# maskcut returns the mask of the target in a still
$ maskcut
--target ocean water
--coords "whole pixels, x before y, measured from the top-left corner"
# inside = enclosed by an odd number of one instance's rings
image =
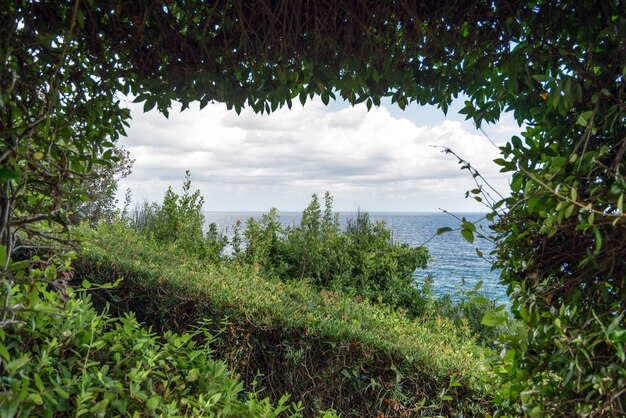
[[[428,250],[431,258],[426,269],[418,269],[414,274],[415,280],[421,282],[428,274],[434,278],[434,292],[441,295],[448,294],[456,299],[460,288],[464,282],[465,289],[472,289],[479,281],[483,282],[481,290],[485,295],[505,304],[508,302],[504,286],[499,283],[499,272],[492,270],[490,261],[479,257],[476,252],[476,247],[488,258],[493,246],[487,240],[477,239],[470,245],[461,235],[459,231],[448,232],[437,236],[436,231],[443,227],[458,228],[460,222],[451,215],[444,213],[396,213],[370,212],[370,216],[373,221],[385,221],[391,230],[396,241],[406,243],[412,246],[425,246]],[[232,234],[232,228],[238,219],[244,223],[250,217],[258,218],[262,217],[263,212],[204,212],[207,223],[215,222],[220,231],[228,235]],[[300,224],[301,212],[279,212],[281,225],[287,226]],[[478,225],[488,231],[488,222],[482,219],[485,215],[473,213],[456,213],[455,215],[473,222],[480,221]],[[340,222],[343,227],[349,217],[353,217],[354,213],[340,212]]]

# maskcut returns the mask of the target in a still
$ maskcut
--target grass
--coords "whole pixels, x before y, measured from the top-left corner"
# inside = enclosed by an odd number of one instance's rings
[[[443,319],[422,323],[386,307],[343,297],[332,292],[319,291],[305,282],[285,282],[267,277],[251,266],[209,264],[185,255],[173,245],[164,246],[141,237],[129,229],[116,225],[86,231],[88,238],[77,264],[77,278],[100,282],[124,278],[115,294],[107,294],[107,300],[121,310],[134,310],[140,319],[161,330],[172,329],[181,330],[202,320],[211,319],[218,333],[216,354],[241,374],[249,386],[260,382],[272,396],[288,391],[310,411],[333,407],[346,416],[372,415],[375,410],[390,416],[427,415],[451,416],[485,411],[489,389],[484,354],[467,331]]]

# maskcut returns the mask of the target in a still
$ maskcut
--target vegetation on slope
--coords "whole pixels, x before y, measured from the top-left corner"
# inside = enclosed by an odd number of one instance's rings
[[[204,234],[199,190],[191,194],[187,178],[182,197],[168,189],[162,205],[149,205],[133,215],[93,227],[83,226],[83,247],[73,270],[70,261],[74,254],[47,256],[38,249],[20,255],[39,261],[28,273],[32,280],[27,305],[15,316],[16,326],[0,331],[3,374],[1,379],[0,410],[4,416],[40,415],[157,416],[276,416],[325,415],[362,416],[380,412],[388,416],[472,414],[487,411],[489,394],[483,350],[476,345],[465,318],[456,323],[429,312],[433,296],[412,285],[412,271],[427,260],[425,251],[394,243],[385,224],[371,224],[364,213],[341,232],[328,195],[323,216],[315,196],[304,213],[301,225],[283,229],[271,212],[259,221],[249,220],[240,246],[227,255],[222,252],[229,242],[212,227]],[[26,274],[24,260],[7,260],[15,274]],[[410,305],[400,305],[393,297],[404,292],[414,296]],[[288,279],[287,271],[305,271],[311,278]],[[332,253],[344,262],[340,264],[324,256]],[[63,310],[54,308],[60,296]]]
[[[168,189],[161,204],[146,204],[116,222],[85,230],[88,239],[77,264],[77,277],[108,283],[124,278],[118,288],[97,294],[121,314],[130,311],[159,331],[183,331],[200,321],[210,321],[220,356],[252,386],[257,380],[276,401],[286,391],[301,401],[310,414],[321,408],[334,408],[346,416],[371,415],[375,410],[391,416],[477,412],[486,408],[486,375],[483,350],[477,346],[462,310],[456,310],[456,323],[441,315],[453,311],[450,304],[437,308],[437,300],[427,289],[413,285],[414,268],[425,264],[427,251],[394,242],[385,223],[372,224],[362,212],[344,230],[340,229],[337,214],[332,213],[332,197],[327,193],[323,212],[315,194],[299,225],[281,227],[275,209],[257,220],[249,219],[241,236],[236,230],[231,240],[216,233],[214,224],[205,233],[200,191],[192,192],[188,173],[181,196]],[[227,255],[223,252],[227,244],[233,245]],[[411,295],[401,300],[397,295]]]
[[[78,277],[95,280],[124,278],[117,291],[112,290],[108,297],[122,312],[133,308],[141,318],[159,329],[185,329],[200,320],[210,319],[219,332],[217,345],[222,357],[249,382],[258,378],[264,385],[289,391],[295,398],[302,400],[306,408],[333,407],[347,416],[371,415],[373,410],[399,416],[403,413],[449,414],[482,410],[486,393],[484,356],[468,332],[442,317],[434,323],[420,323],[389,307],[351,299],[330,291],[320,291],[305,281],[285,282],[267,277],[248,265],[213,265],[187,254],[174,246],[147,239],[120,224],[100,227],[91,237],[77,264]],[[259,369],[265,376],[256,376]]]
[[[482,320],[484,315],[500,316],[504,306],[498,307],[493,301],[479,297],[479,290],[461,289],[462,297],[460,302],[453,302],[449,295],[435,296],[432,291],[432,281],[428,278],[422,283],[417,283],[414,276],[416,269],[426,267],[429,256],[425,247],[411,248],[408,244],[395,241],[391,229],[383,222],[373,222],[367,212],[359,212],[347,218],[345,228],[340,228],[339,213],[333,212],[333,198],[327,191],[323,198],[323,208],[317,195],[313,193],[311,201],[302,213],[299,224],[286,226],[281,223],[278,211],[274,208],[257,219],[250,217],[243,226],[239,220],[235,224],[230,238],[220,232],[214,223],[205,228],[205,219],[201,210],[204,202],[199,189],[192,192],[190,175],[187,171],[180,196],[169,187],[161,204],[145,203],[132,212],[125,211],[125,222],[147,239],[175,245],[187,254],[211,263],[221,263],[254,266],[260,273],[286,281],[304,280],[321,290],[330,290],[347,296],[384,304],[403,311],[410,317],[426,320],[442,316],[453,319],[458,326],[470,325],[472,333],[482,341],[491,343],[505,330],[505,326],[486,326]]]
[[[65,300],[64,310],[58,311],[53,307],[58,301],[59,293],[42,282],[32,284],[29,295],[29,305],[16,316],[21,325],[14,328],[0,329],[0,417],[46,416],[160,416],[177,417],[198,416],[255,417],[300,416],[298,404],[288,404],[288,397],[282,397],[275,406],[266,398],[243,392],[243,383],[220,361],[214,360],[211,345],[213,338],[202,324],[180,335],[167,331],[158,336],[138,323],[131,313],[114,318],[93,309],[89,295],[80,297],[70,288],[64,288]],[[51,263],[39,272],[48,275],[67,271],[67,265]],[[91,285],[86,282],[80,293],[87,292]]]

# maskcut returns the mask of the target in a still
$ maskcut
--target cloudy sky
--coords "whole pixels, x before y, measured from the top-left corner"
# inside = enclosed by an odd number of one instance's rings
[[[300,211],[308,204],[312,193],[323,194],[327,189],[335,196],[335,210],[352,212],[358,208],[370,211],[437,211],[441,208],[452,211],[484,211],[484,207],[472,200],[464,198],[465,191],[475,186],[467,170],[461,171],[454,156],[442,154],[440,147],[448,147],[470,162],[502,192],[506,192],[508,180],[491,161],[499,155],[495,144],[500,145],[520,130],[510,117],[505,117],[496,125],[484,127],[489,139],[457,113],[460,103],[453,107],[446,118],[437,108],[412,106],[403,111],[388,102],[368,112],[365,106],[352,107],[336,102],[326,107],[318,100],[304,106],[296,105],[290,110],[285,108],[270,115],[258,115],[248,109],[238,115],[221,104],[210,104],[200,111],[196,106],[179,113],[177,106],[167,119],[155,111],[143,113],[141,105],[129,103],[133,120],[120,145],[129,150],[135,162],[132,174],[120,182],[119,195],[123,196],[125,189],[131,188],[134,202],[160,201],[169,184],[180,192],[185,170],[191,170],[192,186],[201,190],[205,200],[205,211],[266,211],[273,206],[283,211]]]

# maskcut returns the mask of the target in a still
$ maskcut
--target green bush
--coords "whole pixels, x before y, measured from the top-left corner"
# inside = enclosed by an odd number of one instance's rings
[[[202,212],[204,201],[199,190],[191,193],[191,183],[189,170],[187,171],[183,185],[183,195],[177,195],[170,186],[164,196],[162,204],[152,203],[145,203],[137,208],[127,219],[130,225],[152,239],[162,242],[174,243],[180,248],[198,257],[214,262],[219,262],[223,251],[229,241],[218,232],[215,224],[211,224],[205,235],[204,228],[205,218]]]
[[[502,342],[502,337],[513,332],[520,324],[511,317],[506,309],[506,305],[498,303],[481,292],[482,280],[474,288],[468,289],[464,281],[458,287],[455,295],[445,295],[435,296],[432,292],[432,280],[427,276],[423,288],[423,299],[428,302],[422,319],[433,319],[442,316],[451,320],[460,327],[468,327],[478,342],[492,348],[499,346]],[[457,296],[457,300],[453,300],[453,296]]]
[[[358,212],[354,218],[349,219],[345,231],[340,228],[338,214],[332,212],[332,196],[327,192],[324,197],[324,210],[320,205],[317,195],[313,194],[311,202],[303,212],[299,226],[281,227],[276,209],[272,209],[259,220],[248,219],[244,234],[246,246],[243,258],[238,250],[235,255],[238,260],[242,259],[286,280],[300,279],[310,281],[320,288],[324,288],[405,309],[415,316],[422,314],[423,298],[414,283],[413,274],[416,269],[425,267],[428,259],[428,254],[425,248],[412,248],[408,245],[394,242],[391,231],[384,222],[372,222],[368,213]]]
[[[281,397],[275,407],[267,398],[261,399],[254,393],[243,393],[243,383],[220,361],[213,360],[209,343],[214,339],[203,325],[181,335],[170,332],[158,336],[140,325],[131,313],[114,318],[93,309],[90,295],[80,297],[70,288],[64,288],[62,293],[58,292],[59,282],[36,281],[60,270],[58,263],[50,263],[43,269],[30,272],[33,282],[28,291],[28,304],[16,314],[15,323],[0,329],[0,417],[33,416],[195,416],[254,417],[299,416],[299,405],[287,405],[287,397]],[[66,296],[64,309],[57,309],[60,296]],[[20,298],[19,291],[14,291],[11,298]],[[90,283],[83,282],[85,288],[91,287]],[[49,283],[57,284],[54,289]]]
[[[233,240],[238,241],[232,259],[250,263],[283,280],[304,280],[315,285],[319,289],[327,289],[356,298],[364,298],[377,303],[384,303],[394,308],[403,310],[411,317],[426,321],[436,321],[439,316],[449,318],[460,327],[468,327],[481,342],[492,344],[507,329],[505,324],[491,325],[482,322],[485,315],[504,317],[503,307],[480,294],[478,289],[471,290],[459,289],[460,300],[454,301],[449,295],[437,296],[432,292],[432,282],[428,279],[421,285],[414,280],[415,269],[426,267],[429,256],[425,248],[412,248],[407,244],[394,242],[391,231],[384,222],[373,222],[367,212],[358,211],[354,217],[348,218],[345,230],[341,230],[337,213],[332,212],[332,196],[327,192],[324,197],[324,208],[322,209],[317,195],[313,194],[311,202],[302,214],[300,225],[282,228],[277,210],[272,209],[258,220],[251,218],[247,221],[244,236],[246,248],[242,251],[239,231],[241,224],[236,226]]]

